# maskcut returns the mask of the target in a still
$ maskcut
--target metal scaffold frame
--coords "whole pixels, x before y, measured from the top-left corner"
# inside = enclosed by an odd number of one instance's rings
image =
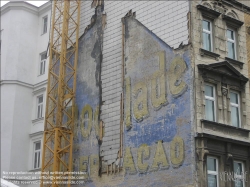
[[[46,104],[46,108],[43,143],[41,187],[46,186],[65,186],[65,181],[69,187],[70,185],[70,178],[72,170],[72,159],[73,137],[75,109],[76,75],[77,68],[78,52],[79,25],[80,21],[80,0],[54,0],[52,7],[52,18],[51,29],[50,48],[49,65],[48,82]]]

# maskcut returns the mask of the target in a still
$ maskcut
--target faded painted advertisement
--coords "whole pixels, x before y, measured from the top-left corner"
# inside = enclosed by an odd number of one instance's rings
[[[74,159],[74,171],[80,171],[84,173],[84,182],[85,186],[164,186],[172,187],[177,186],[187,186],[193,184],[193,146],[191,130],[192,126],[192,117],[193,113],[192,106],[192,72],[189,49],[187,45],[178,50],[174,50],[155,35],[133,17],[126,17],[123,19],[125,39],[123,43],[124,53],[124,76],[123,103],[121,110],[124,117],[121,121],[124,129],[119,131],[121,139],[121,152],[117,158],[116,162],[109,165],[102,161],[102,155],[100,147],[104,140],[100,136],[105,136],[105,125],[103,132],[100,123],[100,112],[102,87],[100,79],[102,57],[102,34],[101,11],[97,8],[94,18],[95,20],[79,41],[79,53],[77,79],[76,104],[77,109],[76,118],[73,155]]]
[[[100,7],[96,9],[96,13],[93,17],[92,23],[79,40],[79,54],[78,59],[76,97],[76,122],[74,130],[74,138],[73,161],[73,171],[80,171],[84,173],[85,181],[90,180],[90,175],[98,177],[99,159],[99,146],[98,142],[99,132],[99,111],[101,100],[101,85],[100,81],[101,65],[101,59],[102,55],[101,51],[102,37],[102,26],[101,17],[102,13]],[[91,166],[91,172],[90,169],[90,164]]]
[[[193,150],[191,129],[192,127],[192,116],[193,112],[192,107],[192,72],[190,56],[188,48],[175,51],[162,41],[138,21],[132,17],[127,17],[124,19],[125,23],[125,102],[125,117],[124,122],[125,126],[124,135],[124,152],[123,167],[126,171],[127,181],[133,180],[139,177],[143,179],[143,183],[136,183],[136,186],[168,186],[175,186],[192,184],[193,176]]]

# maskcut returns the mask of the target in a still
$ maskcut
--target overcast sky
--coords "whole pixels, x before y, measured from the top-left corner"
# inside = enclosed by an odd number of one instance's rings
[[[31,1],[25,1],[27,2],[38,7],[42,5],[47,2],[48,2],[48,0],[46,1],[40,1],[35,0]],[[1,2],[1,7],[8,2],[10,1],[1,0],[0,4]],[[15,1],[19,1],[17,0],[12,0]]]

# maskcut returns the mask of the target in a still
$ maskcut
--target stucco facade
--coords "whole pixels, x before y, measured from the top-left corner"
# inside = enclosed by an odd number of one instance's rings
[[[44,104],[43,105],[41,115],[37,117],[37,100],[38,96],[43,96],[44,102],[45,100],[48,73],[47,68],[48,63],[45,59],[45,72],[40,73],[41,54],[47,51],[49,36],[50,24],[49,24],[51,8],[49,2],[38,8],[28,3],[20,2],[10,2],[1,8],[1,177],[4,171],[29,171],[34,170],[34,142],[42,141],[43,130]],[[43,17],[48,17],[47,32],[43,33]]]

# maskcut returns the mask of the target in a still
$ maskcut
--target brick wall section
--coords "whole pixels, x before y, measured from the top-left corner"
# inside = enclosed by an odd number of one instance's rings
[[[102,99],[104,103],[101,108],[101,120],[103,120],[105,125],[105,136],[103,139],[103,143],[101,147],[101,156],[110,164],[116,160],[119,148],[120,136],[120,96],[122,92],[122,48],[122,27],[121,18],[125,16],[128,11],[132,9],[133,12],[136,12],[136,18],[164,41],[172,47],[177,48],[181,43],[186,44],[188,43],[188,38],[187,15],[189,9],[189,5],[188,1],[112,1],[105,1],[104,7],[104,11],[107,15],[107,25],[104,31],[103,50],[103,57],[101,78],[102,80]]]

